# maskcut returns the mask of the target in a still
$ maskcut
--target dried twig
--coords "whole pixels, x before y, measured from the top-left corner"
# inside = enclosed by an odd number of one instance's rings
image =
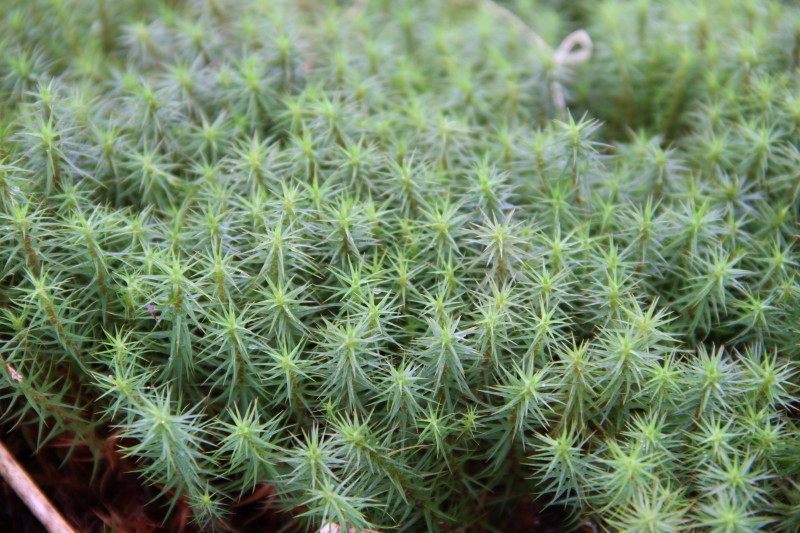
[[[5,479],[31,511],[39,520],[49,533],[75,533],[75,531],[66,521],[36,485],[27,473],[19,464],[4,444],[0,441],[0,476]]]
[[[563,88],[559,78],[565,68],[576,66],[589,60],[592,54],[593,43],[588,33],[582,29],[572,32],[554,49],[550,46],[518,16],[493,0],[467,0],[466,4],[473,4],[474,7],[484,9],[496,17],[517,28],[524,37],[550,57],[553,64],[548,74],[551,95],[554,108],[561,118],[565,118],[567,109]],[[352,6],[346,11],[351,16],[366,11],[369,0],[354,0]],[[449,0],[457,4],[460,0]]]
[[[563,88],[558,78],[561,68],[579,65],[591,58],[593,47],[593,43],[588,33],[582,29],[575,31],[569,35],[560,43],[556,49],[551,48],[546,42],[521,19],[511,11],[492,0],[478,0],[478,6],[492,13],[497,17],[514,26],[537,47],[552,58],[553,67],[549,74],[551,94],[556,111],[564,117],[566,112],[566,103]]]

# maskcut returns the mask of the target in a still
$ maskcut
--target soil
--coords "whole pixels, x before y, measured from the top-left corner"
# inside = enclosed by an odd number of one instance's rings
[[[135,472],[135,465],[119,452],[117,441],[112,434],[103,439],[104,445],[98,458],[94,457],[85,443],[78,443],[71,454],[67,453],[73,442],[73,436],[66,434],[52,440],[34,454],[36,429],[33,425],[14,429],[0,425],[0,437],[11,452],[55,506],[80,533],[108,532],[123,533],[191,533],[199,531],[190,522],[189,508],[181,501],[165,522],[167,511],[166,498],[158,498],[158,488],[143,486]],[[255,532],[276,532],[287,527],[290,517],[277,511],[271,503],[275,493],[269,486],[261,486],[235,505],[231,523],[231,530],[244,533]],[[0,477],[0,529],[5,533],[45,533],[43,528],[9,486]]]

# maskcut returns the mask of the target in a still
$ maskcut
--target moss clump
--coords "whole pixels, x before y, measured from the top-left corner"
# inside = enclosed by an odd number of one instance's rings
[[[145,480],[190,503],[202,528],[224,528],[227,505],[262,483],[274,486],[281,504],[311,528],[333,520],[361,529],[453,530],[486,527],[517,499],[530,493],[568,506],[576,517],[613,531],[796,531],[800,523],[796,360],[800,352],[798,263],[799,12],[777,1],[601,2],[506,4],[551,44],[581,24],[594,36],[596,54],[590,63],[565,73],[511,27],[474,2],[384,1],[352,6],[326,2],[9,0],[1,18],[0,115],[1,389],[4,419],[39,423],[42,442],[66,429],[87,438],[99,427],[118,427]],[[564,82],[572,113],[561,120],[552,104],[552,76]]]

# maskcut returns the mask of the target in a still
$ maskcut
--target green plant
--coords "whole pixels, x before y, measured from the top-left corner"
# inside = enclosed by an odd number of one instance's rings
[[[309,528],[333,521],[355,527],[438,531],[487,527],[519,498],[531,494],[568,506],[576,518],[616,532],[798,530],[797,360],[800,355],[798,260],[800,84],[800,11],[777,1],[613,1],[506,5],[551,42],[573,24],[585,25],[595,40],[596,57],[563,79],[572,113],[554,119],[548,58],[476,2],[379,1],[353,6],[282,1],[11,0],[1,17],[0,212],[0,395],[4,420],[38,423],[41,443],[65,430],[84,438],[109,425],[125,436],[124,450],[172,503],[187,501],[203,529],[224,528],[229,505],[262,483],[274,486],[281,505]]]

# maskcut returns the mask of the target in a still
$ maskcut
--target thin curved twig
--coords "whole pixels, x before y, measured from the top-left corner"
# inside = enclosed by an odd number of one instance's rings
[[[552,58],[553,66],[549,73],[550,81],[550,90],[554,107],[563,117],[566,113],[566,103],[563,88],[558,78],[558,68],[576,66],[586,61],[591,57],[593,49],[593,43],[588,33],[582,29],[572,32],[554,49],[548,45],[545,41],[518,16],[493,0],[477,0],[478,4],[484,9],[514,26],[536,46]]]
[[[518,16],[508,9],[492,0],[471,0],[477,8],[481,8],[515,27],[538,48],[551,57],[553,65],[548,74],[550,81],[550,90],[554,108],[563,118],[566,114],[566,104],[563,87],[559,79],[559,69],[578,65],[586,61],[591,57],[593,50],[593,43],[588,33],[582,29],[572,32],[554,49],[546,43],[542,37],[538,34]],[[351,16],[365,11],[369,0],[355,0],[347,12]]]

